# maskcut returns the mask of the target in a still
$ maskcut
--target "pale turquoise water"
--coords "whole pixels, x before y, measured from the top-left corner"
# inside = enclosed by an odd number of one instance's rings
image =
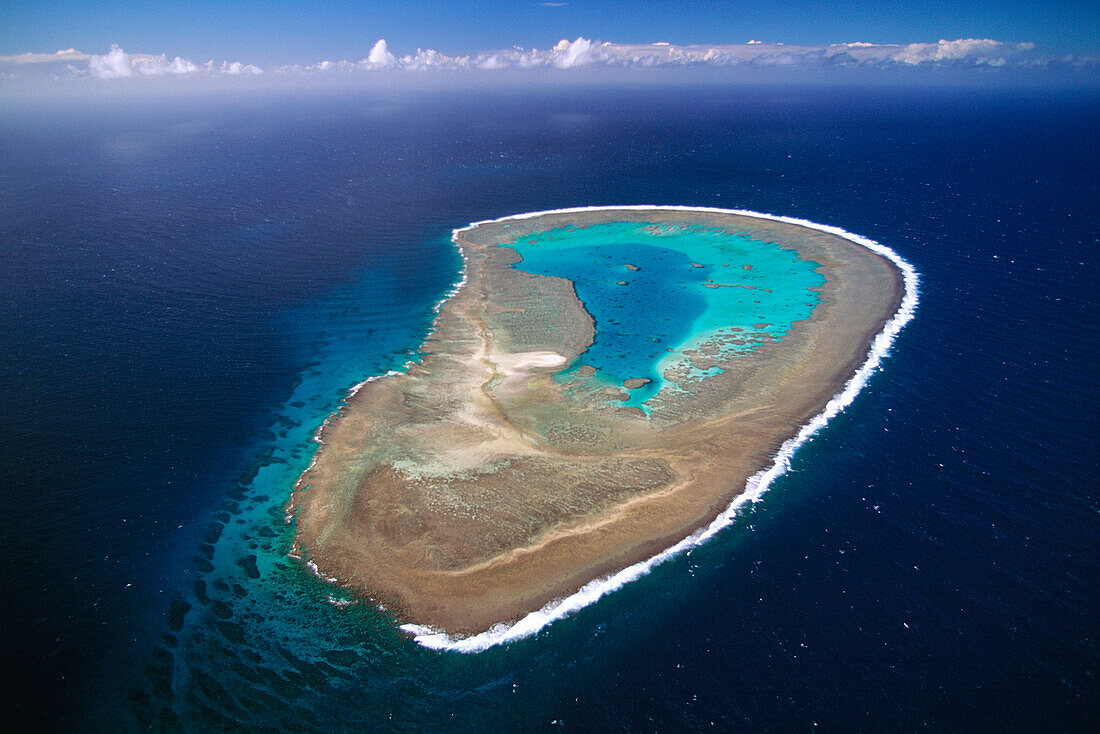
[[[698,377],[699,371],[690,367],[685,352],[716,336],[737,336],[736,342],[723,346],[723,354],[750,350],[769,338],[782,339],[794,321],[808,318],[819,297],[809,288],[824,284],[824,277],[815,271],[819,264],[799,258],[794,251],[719,229],[699,227],[675,227],[634,221],[608,223],[580,229],[561,228],[523,237],[514,246],[523,259],[514,267],[534,274],[560,276],[574,282],[578,296],[596,322],[595,342],[568,370],[584,365],[594,367],[600,377],[616,384],[631,378],[649,378],[650,384],[632,391],[627,404],[641,407],[661,389],[678,389],[668,369],[687,366],[690,374]]]

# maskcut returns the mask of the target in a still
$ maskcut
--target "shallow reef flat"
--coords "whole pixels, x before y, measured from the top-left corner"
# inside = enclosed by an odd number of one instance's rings
[[[900,271],[891,260],[842,236],[773,219],[712,210],[606,208],[552,212],[479,223],[454,232],[465,261],[466,280],[442,306],[419,359],[400,372],[365,383],[321,432],[318,456],[296,485],[289,509],[297,521],[294,553],[408,621],[464,636],[521,617],[601,576],[655,555],[719,515],[744,488],[748,478],[770,464],[780,446],[821,410],[866,358],[871,341],[898,310],[904,290]],[[559,257],[541,257],[556,247],[563,258],[582,244],[608,269],[588,284],[551,274]],[[596,322],[581,293],[598,293],[614,319]],[[662,324],[660,315],[692,302],[675,324]],[[645,349],[632,346],[649,323],[656,332]],[[619,298],[633,305],[634,319],[623,318]]]

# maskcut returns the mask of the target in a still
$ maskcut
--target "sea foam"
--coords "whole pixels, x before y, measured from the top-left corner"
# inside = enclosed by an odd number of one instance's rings
[[[900,331],[914,316],[918,300],[918,274],[910,264],[891,249],[872,240],[835,227],[797,218],[740,210],[705,207],[634,205],[578,207],[527,213],[477,222],[455,230],[453,237],[456,241],[459,234],[484,224],[526,219],[552,214],[615,210],[638,211],[687,211],[735,215],[776,221],[813,229],[845,238],[889,259],[899,268],[903,275],[904,293],[898,310],[873,340],[864,363],[831,399],[822,411],[805,424],[796,435],[783,443],[770,466],[750,477],[741,493],[737,495],[720,515],[682,540],[652,557],[590,582],[568,596],[553,601],[513,623],[500,623],[481,633],[467,637],[453,637],[442,631],[423,625],[405,624],[400,627],[423,646],[432,649],[471,653],[532,636],[549,624],[594,603],[605,595],[645,575],[659,564],[707,541],[733,522],[740,509],[749,503],[759,502],[775,479],[787,471],[795,451],[851,403],[880,365]],[[466,281],[464,267],[461,281],[449,295],[456,293]]]

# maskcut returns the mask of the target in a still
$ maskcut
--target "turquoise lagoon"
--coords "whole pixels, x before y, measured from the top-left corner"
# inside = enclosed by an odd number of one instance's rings
[[[612,222],[581,228],[564,227],[521,237],[513,246],[523,259],[513,267],[537,275],[557,276],[571,280],[597,328],[593,345],[560,375],[566,379],[582,365],[596,369],[597,377],[617,385],[630,378],[648,378],[650,383],[632,391],[625,404],[648,410],[647,402],[662,389],[679,389],[670,369],[696,377],[704,375],[688,362],[688,353],[708,340],[723,336],[722,356],[751,349],[769,339],[782,339],[794,322],[808,317],[819,300],[813,288],[825,282],[817,263],[799,258],[795,251],[718,228],[630,222]]]

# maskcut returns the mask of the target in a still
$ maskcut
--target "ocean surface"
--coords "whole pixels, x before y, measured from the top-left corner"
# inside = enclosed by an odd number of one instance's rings
[[[9,729],[104,731],[868,731],[927,730],[1093,731],[1100,714],[1096,391],[1100,94],[1096,90],[657,85],[414,91],[356,90],[83,97],[0,107],[0,450],[0,487],[7,512],[3,568],[2,714]],[[664,204],[742,208],[834,225],[889,246],[921,272],[918,312],[854,402],[794,454],[789,471],[717,536],[529,638],[470,655],[419,646],[387,615],[310,573],[287,555],[293,530],[283,512],[292,484],[313,456],[315,432],[356,383],[414,359],[438,303],[461,275],[450,231],[473,221],[562,206]]]

